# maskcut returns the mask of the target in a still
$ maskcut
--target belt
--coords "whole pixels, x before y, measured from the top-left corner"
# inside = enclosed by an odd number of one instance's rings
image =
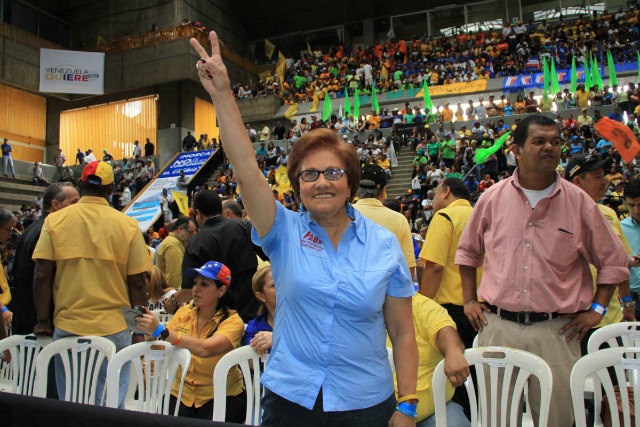
[[[490,311],[503,319],[522,324],[529,325],[538,322],[554,319],[559,317],[560,313],[556,312],[550,313],[528,312],[514,312],[499,308],[499,307],[485,303],[489,307]]]

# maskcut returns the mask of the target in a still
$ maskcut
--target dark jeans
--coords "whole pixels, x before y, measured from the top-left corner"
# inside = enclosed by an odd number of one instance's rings
[[[294,426],[317,427],[386,427],[395,410],[395,395],[393,394],[387,399],[381,403],[371,407],[357,410],[334,412],[325,412],[323,409],[322,390],[320,390],[314,406],[311,410],[281,397],[265,388],[265,394],[262,400],[262,407],[264,411],[261,426],[266,427],[287,427]]]
[[[246,416],[246,393],[243,392],[236,396],[227,396],[226,403],[226,412],[225,421],[242,424],[245,420]],[[213,417],[213,407],[214,401],[210,400],[202,406],[198,408],[194,406],[188,407],[181,402],[178,411],[178,416],[192,418],[201,419],[211,421]],[[173,410],[177,402],[176,396],[170,395],[170,414],[173,414]]]

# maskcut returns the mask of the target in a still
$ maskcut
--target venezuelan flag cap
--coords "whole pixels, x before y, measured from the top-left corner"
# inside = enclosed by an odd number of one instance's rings
[[[209,279],[218,281],[227,287],[231,286],[230,285],[231,277],[231,273],[228,267],[221,263],[216,261],[210,261],[199,268],[193,268],[185,270],[185,276],[193,278],[197,275],[200,275]]]
[[[100,186],[109,185],[114,182],[114,178],[113,169],[109,163],[101,161],[95,161],[86,165],[82,172],[81,181],[87,184]]]

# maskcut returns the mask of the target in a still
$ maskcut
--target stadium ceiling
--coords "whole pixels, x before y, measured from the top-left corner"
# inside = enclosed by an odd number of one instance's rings
[[[289,0],[210,0],[210,4],[224,10],[244,24],[252,39],[259,39],[279,35],[306,31],[310,29],[328,27],[361,21],[365,19],[398,15],[445,6],[452,6],[479,1],[461,0],[457,1],[443,0],[432,0],[428,2],[400,0],[393,1],[385,0],[323,0],[319,1]],[[105,0],[27,0],[26,2],[36,7],[75,25],[73,10],[79,7],[90,7],[95,4],[96,14],[108,13],[109,7],[105,7]],[[152,9],[154,5],[163,4],[169,1],[183,2],[192,7],[200,7],[209,2],[203,1],[179,0],[146,0],[130,2],[131,8],[137,10],[147,8]]]

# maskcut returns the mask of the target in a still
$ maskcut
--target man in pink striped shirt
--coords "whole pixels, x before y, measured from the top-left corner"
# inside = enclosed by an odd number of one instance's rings
[[[551,366],[554,380],[549,426],[571,426],[573,422],[569,384],[570,369],[580,356],[579,342],[591,328],[600,322],[617,284],[629,278],[628,262],[625,250],[593,200],[582,190],[562,179],[556,172],[560,157],[561,136],[553,119],[539,115],[530,115],[521,121],[514,133],[514,153],[518,162],[518,168],[513,176],[489,188],[479,200],[460,240],[455,262],[460,266],[465,314],[479,333],[479,345],[484,346],[493,345],[517,348],[539,355]],[[535,381],[529,388],[533,415],[537,419],[540,394],[539,386]],[[594,296],[590,262],[598,269],[597,288]],[[483,271],[480,288],[477,293],[476,271],[482,265]]]

